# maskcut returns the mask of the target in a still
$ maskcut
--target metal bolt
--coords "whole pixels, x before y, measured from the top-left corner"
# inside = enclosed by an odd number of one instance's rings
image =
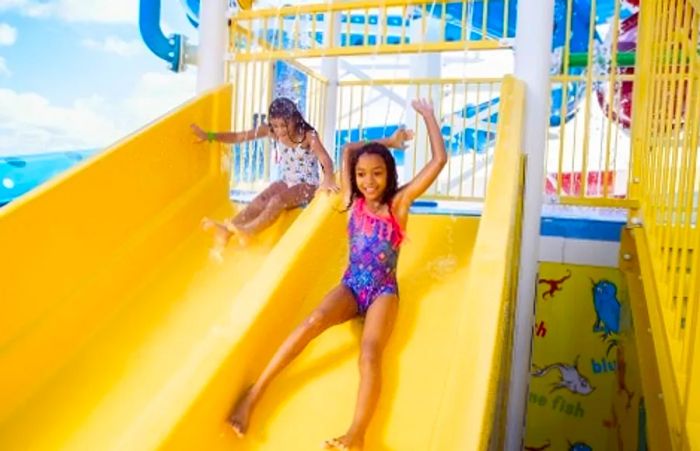
[[[640,183],[640,178],[638,177],[634,177],[633,179],[633,183]]]
[[[641,220],[640,218],[635,216],[635,217],[630,218],[630,224],[634,225],[636,226],[641,225]]]
[[[658,393],[658,399],[662,400],[663,398],[663,393]]]
[[[623,255],[623,259],[627,261],[631,260],[632,259],[632,255],[628,253],[624,253]]]

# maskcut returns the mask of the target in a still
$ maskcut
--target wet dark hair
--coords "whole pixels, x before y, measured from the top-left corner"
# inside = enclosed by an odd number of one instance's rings
[[[286,122],[291,122],[294,133],[291,133],[290,129],[287,130],[290,140],[296,144],[299,144],[303,142],[307,132],[311,131],[316,132],[316,131],[304,118],[294,102],[288,98],[284,97],[278,97],[270,104],[268,114],[269,122],[273,119],[282,119]],[[302,138],[299,142],[293,140],[294,136]]]
[[[352,155],[349,165],[349,171],[351,182],[351,195],[347,209],[351,207],[355,199],[363,197],[357,185],[355,172],[359,159],[362,155],[377,155],[384,161],[387,172],[386,188],[381,198],[381,203],[389,204],[395,195],[399,191],[398,180],[398,174],[394,157],[386,146],[375,142],[366,144]]]

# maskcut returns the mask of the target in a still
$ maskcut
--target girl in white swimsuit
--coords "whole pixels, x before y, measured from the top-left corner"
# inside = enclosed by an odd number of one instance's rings
[[[315,129],[305,121],[302,115],[291,100],[282,97],[274,100],[269,107],[269,124],[264,124],[255,129],[244,132],[206,132],[195,124],[191,126],[195,134],[203,141],[217,141],[225,143],[239,143],[265,137],[271,137],[280,148],[279,152],[281,171],[281,180],[275,181],[252,200],[250,204],[234,217],[221,222],[206,218],[202,221],[204,230],[215,228],[215,252],[219,255],[231,237],[235,234],[243,245],[250,238],[275,222],[284,210],[298,207],[307,203],[312,199],[317,189],[338,193],[339,188],[335,181],[332,161]],[[322,170],[323,178],[318,175]]]

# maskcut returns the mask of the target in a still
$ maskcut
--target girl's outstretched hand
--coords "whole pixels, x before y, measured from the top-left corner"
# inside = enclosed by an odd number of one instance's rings
[[[413,139],[414,135],[413,131],[402,126],[401,126],[390,136],[387,145],[388,148],[404,149],[408,146],[407,142]]]
[[[333,179],[324,179],[319,186],[319,191],[325,192],[329,194],[337,193],[340,191],[340,187],[337,184]]]
[[[196,124],[192,123],[190,127],[195,135],[197,136],[199,142],[207,141],[208,137],[207,133]]]
[[[412,101],[412,105],[415,111],[419,114],[425,118],[434,115],[434,108],[432,102],[429,100],[424,98],[420,98]]]

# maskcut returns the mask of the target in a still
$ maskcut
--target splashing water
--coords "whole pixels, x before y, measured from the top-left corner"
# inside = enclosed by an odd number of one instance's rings
[[[430,275],[433,279],[440,280],[444,279],[452,273],[454,272],[457,266],[457,258],[452,254],[439,257],[428,262],[427,267],[428,271]]]

